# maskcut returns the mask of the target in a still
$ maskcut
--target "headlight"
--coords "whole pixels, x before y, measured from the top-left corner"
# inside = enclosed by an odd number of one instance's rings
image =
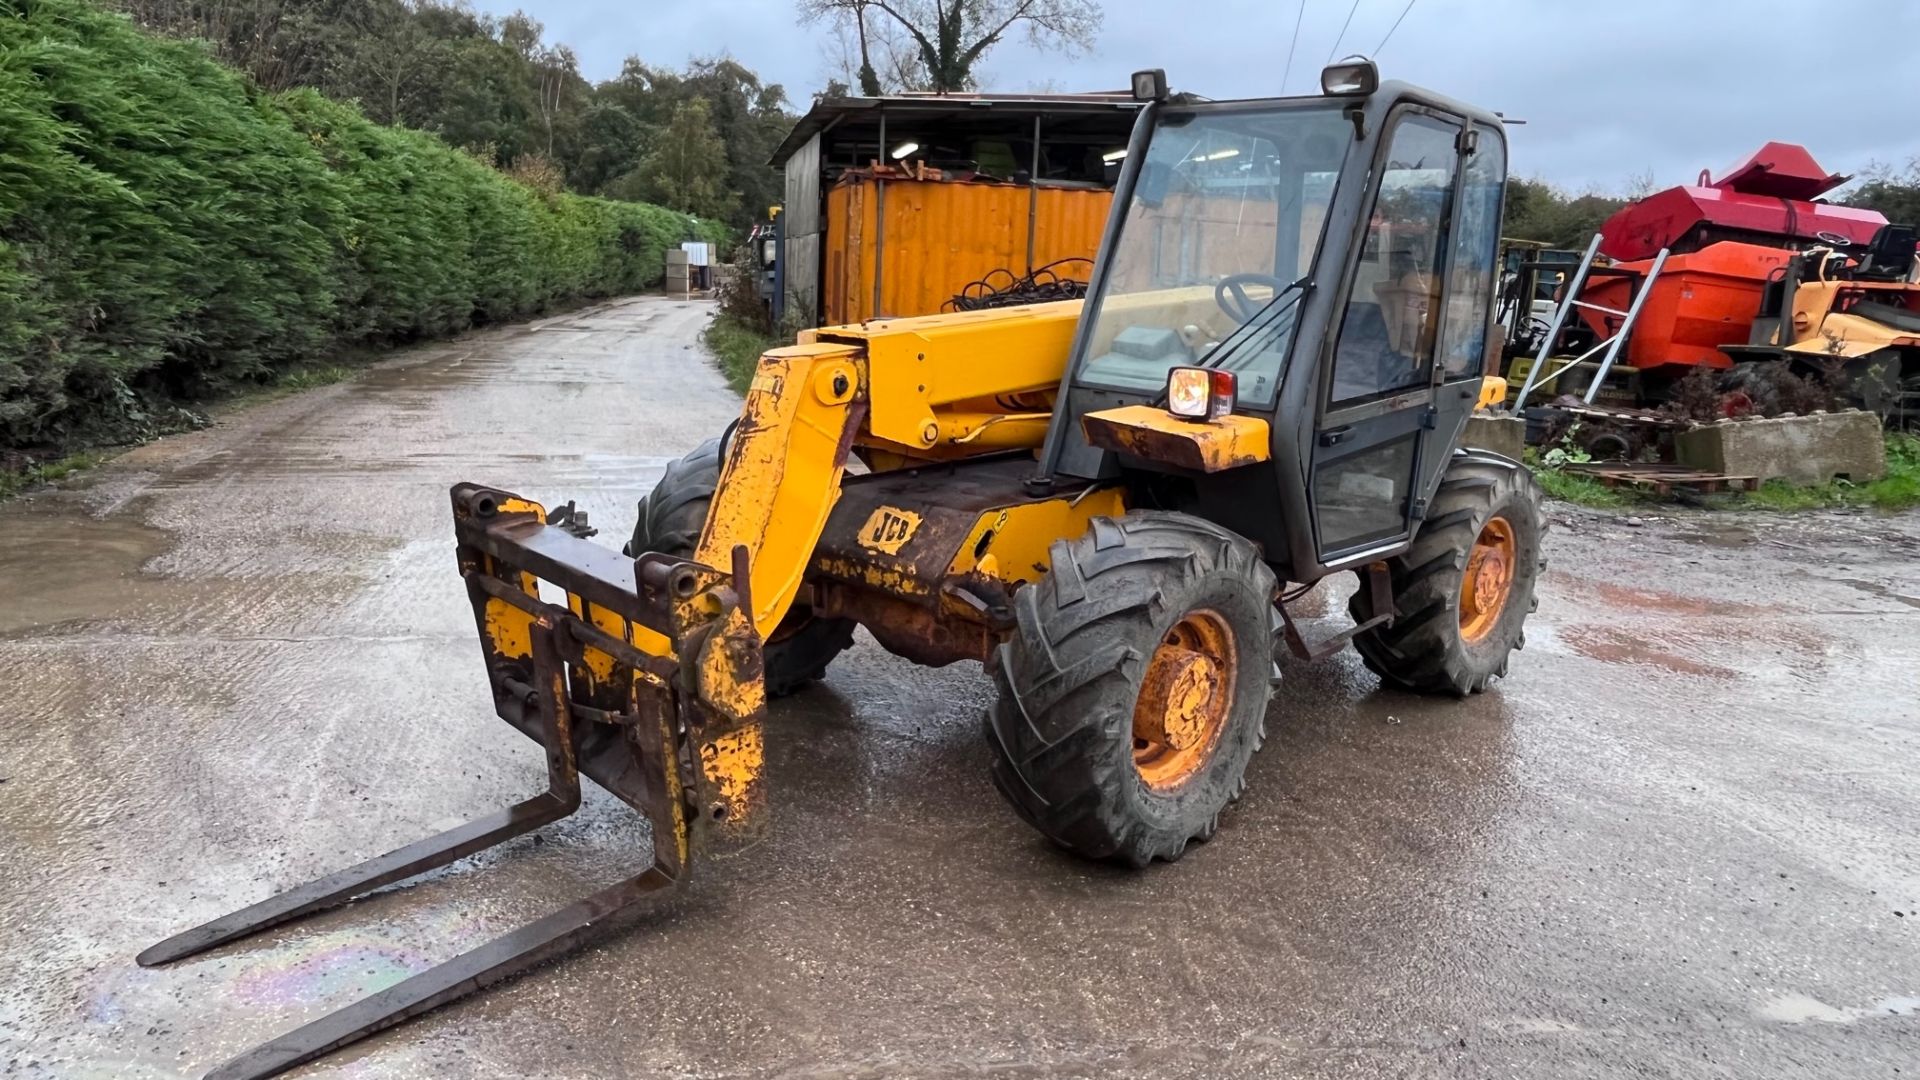
[[[1134,99],[1142,102],[1167,100],[1168,94],[1167,78],[1163,69],[1149,69],[1136,72],[1131,76],[1131,92]]]
[[[1351,57],[1322,70],[1322,92],[1331,96],[1364,95],[1371,94],[1379,87],[1378,69],[1372,61],[1357,57]]]
[[[1231,371],[1197,367],[1175,367],[1169,371],[1167,390],[1167,409],[1171,415],[1189,420],[1216,420],[1232,413],[1237,393],[1237,376]]]

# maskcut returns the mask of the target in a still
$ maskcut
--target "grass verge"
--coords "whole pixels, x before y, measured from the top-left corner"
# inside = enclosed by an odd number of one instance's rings
[[[1756,490],[1690,503],[1718,508],[1781,511],[1860,508],[1896,511],[1920,507],[1920,435],[1891,433],[1886,438],[1887,475],[1878,480],[1862,484],[1835,481],[1819,486],[1796,486],[1780,480],[1767,481]],[[1544,491],[1552,498],[1598,509],[1618,509],[1661,501],[1652,495],[1625,488],[1610,488],[1591,478],[1545,465],[1531,449],[1527,459]]]
[[[207,414],[176,407],[159,411],[131,433],[132,439],[104,448],[98,446],[64,453],[59,446],[32,451],[0,453],[0,502],[34,487],[57,482],[94,467],[135,446],[167,436],[204,427],[210,421]],[[371,352],[348,354],[348,362],[309,365],[277,373],[271,380],[246,389],[228,390],[202,406],[215,414],[243,409],[289,395],[338,383],[355,377],[382,355]]]
[[[271,385],[275,391],[296,392],[318,388],[344,381],[358,374],[363,368],[337,364],[326,364],[287,371],[276,378]]]
[[[29,461],[21,467],[0,467],[0,502],[5,500],[27,489],[38,485],[56,482],[75,474],[92,468],[114,456],[112,452],[84,451],[41,462]]]
[[[778,339],[721,312],[702,334],[703,341],[715,356],[716,365],[736,392],[744,394],[762,353],[779,345]]]
[[[1551,498],[1597,509],[1619,509],[1638,504],[1643,497],[1629,490],[1609,487],[1594,478],[1541,465],[1532,465],[1534,474],[1544,492]]]

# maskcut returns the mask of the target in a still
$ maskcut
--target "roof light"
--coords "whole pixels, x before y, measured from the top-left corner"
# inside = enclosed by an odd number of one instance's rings
[[[892,160],[899,161],[916,152],[921,148],[919,143],[911,141],[906,141],[893,148],[890,154]]]
[[[1164,101],[1168,96],[1167,80],[1163,69],[1149,69],[1136,72],[1131,76],[1131,94],[1137,101]]]
[[[1127,150],[1123,148],[1106,152],[1102,156],[1102,161],[1109,164],[1117,162],[1125,158],[1127,154]]]
[[[1197,157],[1195,160],[1203,162],[1219,161],[1238,157],[1241,153],[1240,148],[1228,148]]]
[[[1361,96],[1373,93],[1379,87],[1379,77],[1376,65],[1372,61],[1360,56],[1351,56],[1323,69],[1321,80],[1323,93],[1332,96]]]

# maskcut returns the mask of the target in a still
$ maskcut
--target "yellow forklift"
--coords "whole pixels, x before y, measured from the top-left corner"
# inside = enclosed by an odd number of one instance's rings
[[[1379,76],[1363,59],[1326,68],[1319,96],[1220,102],[1171,101],[1159,70],[1133,77],[1139,109],[1086,300],[822,328],[762,357],[737,423],[672,466],[645,501],[626,553],[589,541],[582,516],[479,483],[452,487],[454,537],[498,714],[544,748],[550,790],[515,806],[292,890],[153,946],[139,963],[172,962],[432,869],[572,813],[584,774],[645,814],[652,862],[636,876],[254,1049],[209,1075],[258,1078],[296,1066],[570,949],[686,881],[696,853],[761,828],[766,701],[819,677],[862,625],[883,648],[922,663],[983,662],[999,693],[983,724],[995,785],[1017,814],[1054,842],[1091,858],[1144,867],[1212,836],[1262,739],[1281,647],[1315,659],[1351,643],[1388,687],[1466,696],[1504,675],[1534,601],[1544,523],[1532,477],[1518,462],[1460,446],[1468,415],[1505,391],[1483,368],[1499,347],[1492,320],[1507,146],[1496,114]],[[1353,573],[1352,629],[1312,642],[1286,607],[1314,582]]]

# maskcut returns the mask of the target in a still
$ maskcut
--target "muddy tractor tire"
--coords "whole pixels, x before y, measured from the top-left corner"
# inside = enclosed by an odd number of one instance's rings
[[[1134,512],[1119,518],[1095,518],[1085,536],[1052,545],[1050,574],[1015,595],[1016,631],[989,662],[999,696],[985,719],[993,783],[1021,817],[1056,843],[1087,857],[1139,866],[1180,857],[1191,842],[1211,837],[1221,811],[1243,791],[1248,761],[1261,744],[1271,692],[1273,575],[1249,541],[1208,522],[1178,513]]]
[[[1388,562],[1397,617],[1390,624],[1356,635],[1354,644],[1366,666],[1387,685],[1414,692],[1462,697],[1483,691],[1494,679],[1505,676],[1511,651],[1524,647],[1524,620],[1538,606],[1534,588],[1545,565],[1543,546],[1545,523],[1539,488],[1527,468],[1456,455],[1445,475],[1410,549]],[[1350,613],[1358,624],[1374,617],[1370,590],[1363,585],[1350,601]]]
[[[644,551],[658,551],[681,558],[690,558],[695,550],[719,480],[724,437],[706,440],[690,453],[669,464],[653,491],[638,502],[638,516],[633,535],[623,550],[629,557]],[[805,605],[796,603],[764,646],[765,685],[769,696],[785,696],[824,676],[827,666],[852,644],[853,620],[815,616]]]

